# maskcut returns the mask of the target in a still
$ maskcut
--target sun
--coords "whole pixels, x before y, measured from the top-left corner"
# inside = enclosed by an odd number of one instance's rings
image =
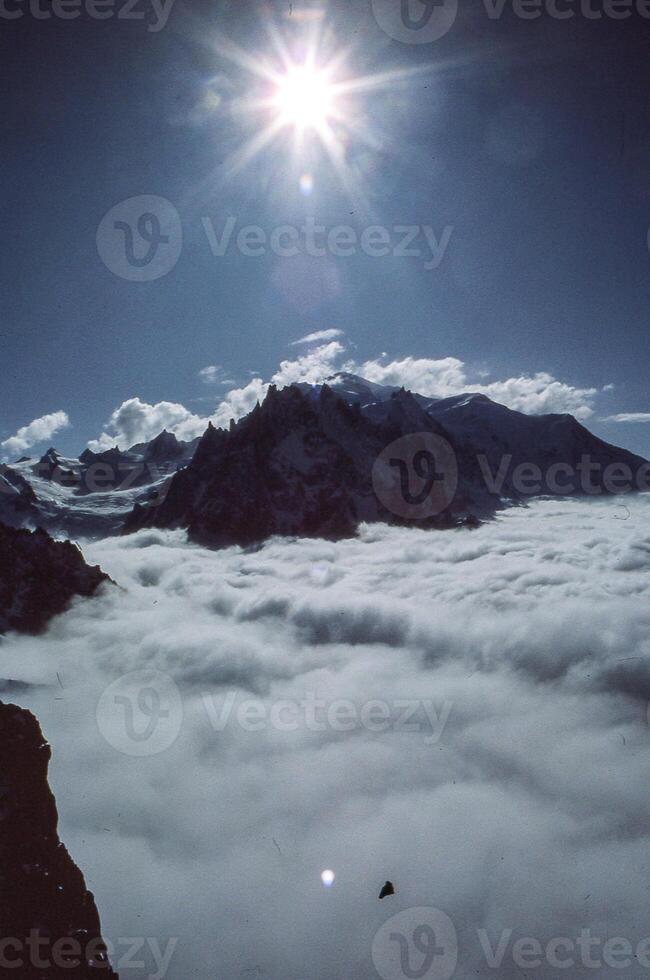
[[[313,129],[322,131],[334,111],[335,88],[330,82],[325,71],[305,65],[288,68],[287,73],[278,79],[275,92],[272,101],[279,114],[280,122],[284,125],[294,126],[299,129]]]
[[[351,161],[374,152],[385,141],[374,116],[368,112],[370,100],[383,90],[387,95],[396,86],[403,86],[409,78],[432,70],[429,64],[365,75],[352,73],[352,65],[358,53],[356,46],[342,47],[320,16],[308,22],[300,18],[291,34],[280,31],[271,21],[266,25],[270,43],[269,49],[249,52],[220,34],[208,42],[219,60],[234,65],[236,83],[241,85],[242,94],[231,102],[232,118],[242,122],[242,140],[222,164],[220,179],[232,179],[261,154],[271,152],[273,145],[278,143],[282,153],[289,153],[298,173],[300,191],[307,196],[312,192],[315,180],[314,165],[320,167],[328,163],[357,210],[367,210],[367,196],[363,168],[356,169]],[[324,150],[324,155],[317,154],[318,146]],[[309,159],[309,171],[302,165]]]

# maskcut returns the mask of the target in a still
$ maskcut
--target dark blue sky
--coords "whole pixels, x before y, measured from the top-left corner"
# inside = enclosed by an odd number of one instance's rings
[[[338,328],[356,345],[349,353],[360,363],[386,352],[389,359],[455,357],[466,363],[468,375],[493,381],[545,372],[575,388],[615,388],[595,395],[589,427],[608,439],[650,456],[650,423],[599,422],[604,415],[648,412],[648,312],[650,308],[650,110],[647,99],[650,22],[635,14],[628,21],[555,20],[547,14],[525,22],[508,9],[492,22],[479,0],[460,10],[452,30],[432,44],[405,44],[387,37],[373,15],[371,0],[329,4],[325,16],[339,47],[356,46],[346,62],[345,77],[421,67],[431,70],[355,98],[354,112],[372,134],[370,146],[349,131],[344,166],[368,199],[368,212],[343,192],[316,141],[308,157],[294,161],[288,133],[234,177],[224,174],[232,155],[260,124],[260,117],[233,112],[255,78],[218,54],[213,40],[224,34],[250,53],[272,51],[263,23],[270,18],[296,50],[309,27],[298,4],[290,4],[226,3],[186,4],[176,0],[164,29],[152,33],[141,20],[35,19],[25,4],[22,18],[0,21],[4,89],[1,209],[3,227],[0,441],[36,417],[63,409],[73,425],[52,440],[65,450],[77,452],[103,429],[113,409],[131,396],[182,403],[198,414],[209,414],[219,395],[196,377],[205,365],[218,364],[240,385],[254,372],[269,379],[282,358],[296,356],[290,342],[312,331]],[[212,256],[201,219],[210,218],[218,235],[229,215],[270,232],[279,225],[302,225],[308,212],[323,226],[429,225],[437,235],[454,228],[440,267],[426,270],[421,257],[326,256],[305,266],[274,254]],[[130,282],[110,272],[97,253],[96,236],[100,220],[115,204],[136,195],[160,195],[178,208],[183,228],[183,250],[169,274],[152,282]],[[296,177],[310,170],[314,193],[301,194]]]

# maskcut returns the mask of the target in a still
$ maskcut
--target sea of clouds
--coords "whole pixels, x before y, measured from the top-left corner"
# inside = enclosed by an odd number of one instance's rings
[[[508,511],[478,530],[427,532],[371,526],[343,543],[273,540],[257,551],[209,551],[187,543],[182,532],[147,531],[82,546],[88,561],[100,564],[116,582],[94,600],[78,602],[40,638],[9,636],[0,644],[0,676],[29,686],[11,685],[0,696],[34,710],[54,751],[50,774],[60,813],[60,833],[94,892],[122,979],[166,975],[170,980],[256,978],[278,980],[469,977],[650,976],[650,915],[650,734],[647,717],[650,674],[650,495],[622,500],[544,501]],[[409,948],[409,973],[373,939],[387,919],[400,911],[421,907],[443,911],[452,921],[458,945],[458,965],[441,955],[423,972],[426,946]],[[154,940],[172,959],[161,969],[148,941],[129,965],[127,937]],[[584,930],[600,941],[587,965],[573,943]],[[410,913],[401,929],[409,944],[423,913]],[[397,894],[379,902],[378,891],[389,878]],[[501,939],[505,951],[497,967],[487,957]],[[336,873],[331,888],[320,881],[324,868]],[[124,729],[129,711],[140,741]],[[537,947],[513,947],[523,936],[535,940]]]

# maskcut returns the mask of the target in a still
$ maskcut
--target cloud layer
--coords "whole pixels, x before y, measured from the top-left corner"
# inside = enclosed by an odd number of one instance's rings
[[[54,750],[52,781],[61,812],[61,834],[95,890],[107,936],[179,937],[168,978],[251,976],[290,979],[377,976],[371,953],[374,934],[392,913],[416,906],[434,906],[450,915],[460,941],[458,976],[521,977],[510,949],[498,971],[488,970],[476,930],[485,929],[493,946],[509,928],[513,939],[594,936],[647,937],[647,873],[650,743],[646,715],[650,686],[650,496],[603,501],[544,501],[508,512],[480,530],[436,533],[368,526],[350,542],[272,541],[256,552],[210,552],[186,544],[180,532],[148,532],[86,546],[86,554],[121,585],[73,608],[40,639],[9,637],[2,644],[3,675],[33,685],[11,696],[37,712]],[[182,722],[170,748],[142,758],[116,750],[111,742],[124,728],[124,708],[116,704],[112,731],[102,708],[99,729],[95,714],[103,691],[126,673],[151,667],[175,683],[182,702]],[[400,702],[432,705],[438,718],[452,705],[438,739],[422,711],[411,733],[398,724]],[[310,698],[349,704],[336,721],[314,728],[296,705]],[[389,705],[392,722],[376,732],[361,713],[372,701]],[[236,711],[246,701],[262,724],[251,730]],[[397,885],[395,899],[378,903],[377,894],[386,877]],[[528,975],[553,978],[559,972],[545,961]],[[328,867],[337,873],[332,889],[323,888],[319,874]],[[577,963],[567,976],[606,975]],[[615,971],[624,978],[647,975],[638,965]]]

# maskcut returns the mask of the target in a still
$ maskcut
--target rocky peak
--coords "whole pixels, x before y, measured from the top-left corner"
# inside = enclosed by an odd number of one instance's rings
[[[181,455],[183,451],[183,447],[174,434],[164,429],[161,433],[152,440],[149,444],[144,457],[149,460],[169,460]]]

